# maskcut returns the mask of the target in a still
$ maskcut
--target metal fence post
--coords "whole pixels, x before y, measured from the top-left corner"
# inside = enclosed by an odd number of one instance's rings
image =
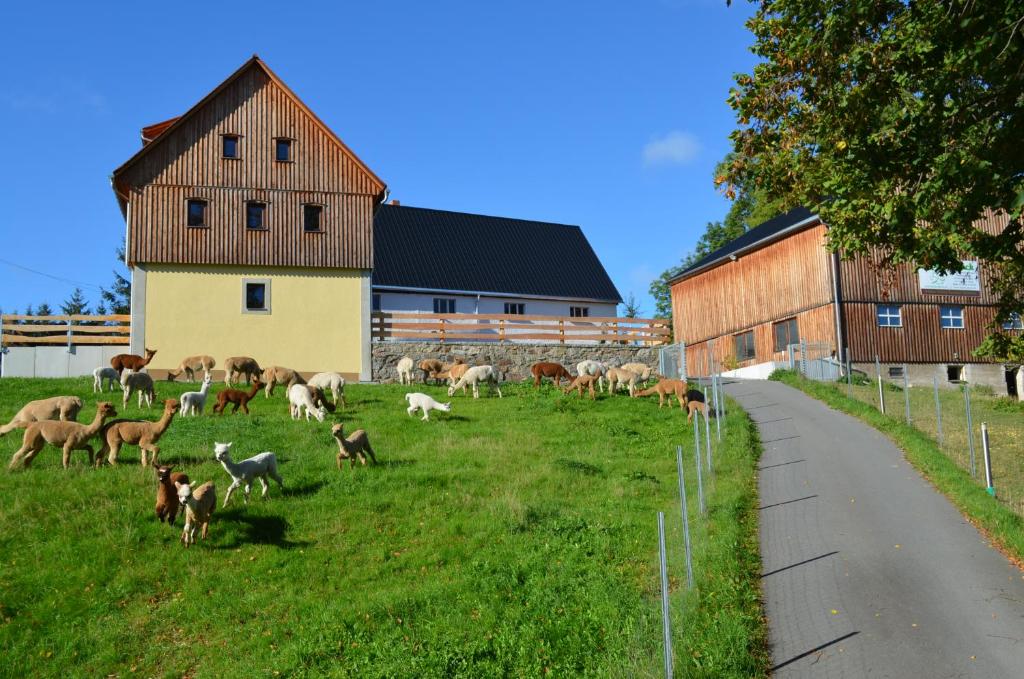
[[[672,645],[670,627],[669,598],[667,570],[667,563],[664,526],[664,513],[659,511],[657,515],[658,523],[660,571],[662,602],[663,631],[665,674],[667,679],[671,679],[673,675]]]
[[[807,349],[806,338],[800,338],[800,373],[806,378],[808,374]]]
[[[704,421],[705,427],[706,460],[709,479],[713,479],[714,474],[712,460],[712,449],[710,431],[708,404],[708,389],[706,386],[704,391],[705,397]]]
[[[911,425],[911,419],[910,396],[909,391],[908,368],[907,364],[903,364],[903,383],[905,406],[905,416],[906,424]]]
[[[679,359],[680,363],[680,378],[685,381],[687,378],[687,372],[686,349],[685,342],[679,341],[680,357]]]
[[[885,403],[879,356],[876,354],[876,368],[879,402],[880,413],[885,414]]]
[[[847,396],[850,397],[852,396],[852,371],[851,366],[850,351],[849,347],[845,347],[845,352],[847,379]]]
[[[933,376],[933,384],[936,413],[937,423],[937,436],[940,449],[943,444],[943,438],[942,417],[938,386],[937,376]]]
[[[993,482],[990,454],[990,448],[988,434],[987,423],[981,422],[981,430],[986,482],[986,489],[989,495],[995,497],[996,493]]]
[[[714,407],[716,418],[716,429],[718,441],[721,442],[721,424],[720,397],[719,391],[720,389],[720,377],[717,373],[713,378],[714,398]]]
[[[965,384],[964,387],[967,428],[967,434],[969,446],[971,473],[972,477],[976,478],[976,462],[975,447],[973,439],[973,428],[969,386]]]
[[[694,438],[695,460],[697,479],[699,512],[702,516],[705,512],[702,482],[701,457],[699,418],[694,418]]]
[[[787,345],[789,369],[793,370],[795,369],[794,358],[793,344]]]
[[[67,340],[66,353],[72,353],[72,336],[73,338],[72,324],[73,322],[69,316],[67,323]]]
[[[691,548],[688,519],[688,512],[685,485],[685,479],[682,452],[682,446],[677,446],[677,467],[679,487],[681,515],[684,537],[685,558],[686,564],[688,589],[693,589],[693,578],[691,554]]]

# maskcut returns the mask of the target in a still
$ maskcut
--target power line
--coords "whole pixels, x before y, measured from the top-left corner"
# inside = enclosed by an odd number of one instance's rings
[[[0,258],[0,262],[10,267],[62,282],[96,289],[102,292],[102,287],[95,284],[64,278],[26,267],[15,263],[5,259]]]

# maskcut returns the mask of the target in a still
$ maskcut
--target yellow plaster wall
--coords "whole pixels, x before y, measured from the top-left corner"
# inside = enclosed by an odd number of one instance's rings
[[[215,358],[218,371],[227,357],[243,355],[254,357],[261,366],[280,365],[304,372],[334,371],[358,375],[362,367],[361,328],[369,319],[370,310],[362,308],[362,278],[370,273],[357,270],[337,270],[261,267],[150,265],[146,267],[145,345],[159,351],[149,367],[156,370],[175,369],[183,357],[207,353]],[[243,313],[243,278],[270,279],[270,314]]]

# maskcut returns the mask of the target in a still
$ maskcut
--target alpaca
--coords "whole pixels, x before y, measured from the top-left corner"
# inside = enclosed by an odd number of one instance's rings
[[[176,484],[179,503],[185,507],[185,522],[181,538],[181,542],[186,548],[195,542],[195,535],[197,524],[201,527],[200,536],[205,540],[208,534],[209,523],[216,506],[216,489],[213,482],[209,481],[198,487],[193,491],[189,483]]]
[[[672,394],[677,398],[681,410],[686,408],[687,398],[687,382],[680,380],[663,378],[656,383],[653,387],[635,393],[633,397],[642,397],[657,394],[659,395],[659,408],[663,407],[667,397],[670,401]]]
[[[345,408],[346,404],[344,392],[346,381],[344,377],[338,373],[334,372],[322,372],[314,375],[308,380],[308,384],[331,392],[333,402],[336,406],[340,398],[342,407]]]
[[[634,362],[623,364],[620,368],[637,374],[641,384],[647,382],[653,374],[652,368],[644,363]]]
[[[173,466],[162,466],[153,464],[158,481],[158,485],[155,511],[160,523],[166,520],[169,525],[174,524],[180,505],[176,484],[190,484],[189,478],[186,474],[178,472],[172,472]]]
[[[119,376],[116,370],[112,368],[103,366],[99,366],[93,370],[93,392],[102,392],[104,384],[106,381],[107,391],[112,391],[115,383],[120,386]]]
[[[640,380],[640,376],[634,372],[620,368],[608,368],[605,372],[605,376],[609,383],[609,393],[613,394],[623,386],[628,387],[628,392],[630,396],[634,396],[637,384]]]
[[[225,384],[230,387],[233,379],[243,377],[243,375],[248,385],[254,379],[260,379],[262,370],[254,358],[243,356],[227,358],[224,363],[225,375]]]
[[[240,407],[247,414],[249,414],[247,404],[264,385],[257,377],[250,387],[249,393],[236,389],[225,389],[217,394],[217,403],[212,410],[216,413],[222,414],[228,402],[234,404],[232,414],[237,413]]]
[[[283,481],[277,470],[277,462],[276,455],[272,452],[264,452],[237,463],[233,462],[230,456],[230,448],[232,443],[215,443],[215,457],[222,465],[233,480],[227,491],[223,504],[226,508],[233,491],[244,484],[244,504],[248,504],[253,479],[258,477],[262,486],[262,498],[266,499],[269,487],[267,481],[268,476],[278,483],[279,487],[283,492]]]
[[[176,372],[168,370],[167,381],[173,381],[183,373],[186,375],[186,379],[191,382],[195,380],[195,373],[201,370],[204,372],[204,377],[209,377],[212,370],[216,364],[215,360],[209,355],[198,355],[187,357],[182,360]]]
[[[449,385],[453,385],[463,377],[465,373],[469,370],[470,366],[464,363],[458,363],[446,370],[430,374],[436,380],[448,380]],[[463,385],[463,393],[466,394],[466,385]]]
[[[601,391],[604,392],[604,374],[608,368],[601,362],[587,359],[579,362],[576,367],[578,375],[593,375],[598,377],[598,385]]]
[[[696,412],[700,413],[707,419],[709,409],[706,403],[690,399],[687,399],[687,406],[688,413],[687,418],[687,424],[692,423],[693,417]]]
[[[366,432],[360,428],[346,438],[344,434],[343,423],[337,423],[332,428],[332,435],[337,441],[339,449],[336,459],[338,469],[342,469],[342,462],[345,458],[350,460],[350,466],[354,468],[356,457],[365,467],[366,459],[364,452],[368,455],[376,466],[377,462],[374,452],[371,447]]]
[[[492,366],[487,365],[469,368],[462,378],[448,388],[448,395],[452,396],[458,388],[462,388],[468,383],[472,388],[473,398],[479,398],[478,384],[485,381],[492,389],[496,390],[499,398],[503,396],[498,385],[497,375]]]
[[[534,378],[534,386],[539,388],[543,377],[552,378],[557,386],[560,386],[561,379],[565,378],[567,382],[572,382],[572,377],[566,368],[557,363],[549,362],[540,362],[531,366],[531,373]]]
[[[591,400],[596,400],[596,396],[594,387],[594,383],[599,379],[596,375],[581,374],[574,379],[570,384],[563,389],[564,393],[568,394],[575,389],[580,397],[582,397],[584,388],[588,389]]]
[[[308,385],[296,384],[289,388],[287,394],[290,406],[290,412],[292,419],[300,419],[303,409],[305,412],[306,420],[308,423],[311,412],[318,422],[323,422],[326,414],[326,409],[322,407],[317,407],[311,393],[311,389]],[[311,388],[320,391],[316,386]]]
[[[113,369],[117,371],[120,376],[124,369],[128,369],[137,372],[148,365],[157,352],[153,349],[145,348],[145,358],[134,354],[120,354],[113,356],[110,362]]]
[[[21,448],[13,454],[8,469],[14,469],[20,461],[27,468],[35,456],[42,450],[46,443],[62,448],[63,452],[62,464],[65,469],[69,467],[72,450],[86,450],[91,464],[95,454],[88,440],[101,431],[104,420],[118,414],[110,402],[99,402],[93,421],[88,425],[70,421],[43,420],[27,424]]]
[[[96,467],[102,465],[104,455],[107,455],[108,462],[115,466],[121,446],[126,443],[139,446],[142,466],[148,465],[147,452],[151,453],[150,461],[155,464],[158,458],[160,449],[156,444],[167,429],[180,406],[176,399],[166,399],[164,410],[161,419],[155,422],[144,420],[116,420],[104,426],[102,435],[103,445],[96,459]]]
[[[58,396],[50,398],[30,401],[19,410],[9,423],[0,427],[0,437],[15,429],[27,427],[30,423],[47,420],[75,421],[83,405],[82,400],[75,396]]]
[[[181,415],[184,417],[190,414],[195,415],[199,415],[203,414],[205,404],[211,384],[211,376],[207,372],[199,392],[186,392],[182,394],[179,401],[181,408]]]
[[[306,382],[297,372],[289,368],[278,366],[271,366],[264,369],[262,375],[262,380],[266,386],[265,393],[266,398],[272,396],[274,388],[277,384],[285,385],[286,390],[291,388],[294,384],[305,384]]]
[[[414,362],[409,356],[403,356],[397,363],[396,368],[400,384],[411,384],[413,379],[413,374]]]
[[[409,416],[413,416],[417,409],[421,409],[423,413],[422,421],[429,421],[429,410],[439,410],[445,412],[450,412],[451,403],[440,403],[436,401],[428,395],[417,392],[412,393],[408,393],[404,396],[409,404],[407,411]]]
[[[440,360],[434,359],[424,359],[419,362],[417,368],[423,372],[423,383],[426,384],[428,376],[429,376],[433,373],[441,372],[444,368],[443,364]]]
[[[144,399],[148,407],[152,407],[153,402],[156,398],[154,383],[149,373],[133,372],[126,371],[122,374],[121,381],[123,392],[123,408],[127,408],[128,401],[133,393],[138,393],[138,407],[141,408]]]

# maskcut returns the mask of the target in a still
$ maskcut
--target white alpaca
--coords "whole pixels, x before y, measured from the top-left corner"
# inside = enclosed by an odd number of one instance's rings
[[[411,384],[413,379],[414,362],[410,357],[404,356],[398,362],[396,366],[400,384]]]
[[[590,375],[598,377],[598,382],[600,390],[604,393],[604,377],[607,367],[601,362],[593,360],[583,360],[577,364],[577,376]]]
[[[209,523],[216,505],[216,490],[213,482],[206,482],[192,491],[190,484],[176,484],[179,503],[185,507],[185,523],[181,537],[181,541],[186,548],[195,542],[195,534],[197,525],[201,526],[201,539],[207,538]]]
[[[272,452],[263,452],[240,462],[236,463],[231,460],[229,453],[232,443],[215,443],[215,457],[234,480],[227,490],[223,506],[226,506],[234,490],[244,484],[244,503],[248,504],[253,479],[258,477],[262,486],[262,497],[266,499],[269,487],[267,481],[268,476],[275,480],[283,492],[283,481],[277,470],[277,464],[276,455]]]
[[[127,403],[133,393],[138,393],[138,405],[141,409],[143,400],[147,402],[147,407],[151,407],[154,399],[155,401],[155,390],[153,381],[151,377],[148,373],[140,372],[130,372],[126,370],[122,373],[121,380],[122,388],[124,392],[123,397],[123,407],[127,408]]]
[[[182,394],[179,401],[181,409],[181,416],[194,415],[199,415],[203,414],[208,393],[212,380],[211,376],[208,373],[204,378],[200,391],[196,392],[186,392]]]
[[[463,377],[454,384],[449,387],[447,395],[452,396],[458,388],[462,388],[467,384],[471,386],[474,398],[479,398],[479,392],[478,387],[479,383],[484,382],[488,383],[493,389],[497,391],[498,397],[502,397],[501,391],[498,382],[496,371],[490,365],[474,366],[467,370]]]
[[[298,419],[302,416],[302,411],[305,410],[305,416],[308,423],[311,413],[319,422],[323,422],[326,415],[326,410],[322,407],[317,407],[314,402],[308,385],[296,384],[289,388],[287,393],[290,406],[290,412],[292,419]]]
[[[106,381],[107,391],[112,391],[115,383],[120,385],[118,372],[110,367],[101,366],[94,369],[93,374],[94,379],[93,388],[94,392],[103,392],[103,382]]]
[[[640,375],[635,372],[621,368],[610,368],[604,373],[609,383],[609,393],[613,394],[624,386],[628,387],[628,392],[630,396],[634,395],[637,386],[641,381]]]
[[[410,417],[420,408],[423,413],[422,421],[429,421],[429,410],[439,410],[445,412],[450,412],[451,404],[438,402],[428,395],[418,392],[413,393],[408,393],[404,396],[409,404],[407,412]]]
[[[316,374],[307,381],[308,385],[317,387],[325,391],[330,390],[333,402],[337,405],[340,396],[341,405],[344,409],[346,405],[344,391],[346,381],[344,377],[338,373],[334,372],[324,372]]]

